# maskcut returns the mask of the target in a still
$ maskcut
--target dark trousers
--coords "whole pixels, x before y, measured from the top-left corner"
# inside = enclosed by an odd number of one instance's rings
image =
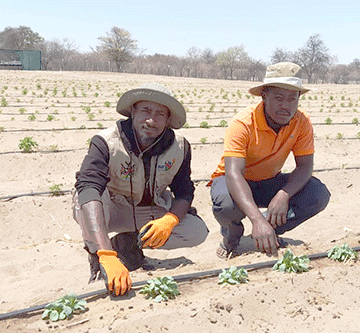
[[[212,207],[214,216],[221,226],[220,232],[223,237],[223,244],[227,250],[231,250],[237,247],[244,232],[244,227],[241,221],[245,216],[235,203],[229,193],[227,188],[225,175],[214,179],[211,188]],[[276,234],[280,235],[287,231],[292,230],[306,220],[323,210],[328,204],[330,197],[330,193],[325,185],[319,179],[312,177],[299,192],[292,196],[289,201],[289,211],[294,212],[284,225],[278,226],[275,230]],[[256,205],[260,208],[266,208],[272,199],[276,194],[286,183],[291,174],[279,174],[273,178],[262,181],[247,181],[251,189]]]

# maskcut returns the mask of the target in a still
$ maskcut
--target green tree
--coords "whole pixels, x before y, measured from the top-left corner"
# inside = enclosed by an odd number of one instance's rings
[[[235,70],[241,68],[249,59],[249,55],[245,52],[243,45],[239,46],[231,47],[224,51],[217,54],[217,64],[223,72],[225,80],[230,77],[231,81],[234,77],[233,76]]]
[[[2,31],[0,33],[0,47],[4,49],[13,50],[31,50],[36,49],[41,42],[43,42],[44,38],[40,36],[37,32],[33,32],[30,27],[20,26],[16,28],[11,27],[7,27]]]
[[[97,52],[103,52],[109,56],[109,58],[113,60],[116,65],[117,71],[121,72],[127,64],[131,61],[138,51],[137,42],[136,40],[132,39],[131,34],[127,31],[123,29],[117,27],[113,27],[110,32],[106,32],[106,36],[101,36],[97,38],[101,41],[101,45],[97,47]]]

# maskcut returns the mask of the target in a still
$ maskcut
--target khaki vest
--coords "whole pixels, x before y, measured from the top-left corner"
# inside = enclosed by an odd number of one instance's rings
[[[145,187],[145,172],[141,153],[137,156],[126,149],[121,138],[126,134],[119,132],[119,127],[115,124],[115,126],[102,131],[97,134],[104,138],[108,144],[110,157],[109,164],[109,172],[110,180],[107,185],[107,187],[113,200],[116,202],[116,195],[124,196],[130,204],[133,198],[135,206],[139,204],[142,198]],[[173,144],[162,154],[158,156],[152,156],[149,181],[150,191],[154,196],[154,203],[169,210],[171,206],[172,195],[166,189],[171,183],[183,163],[184,157],[184,138],[181,134],[174,131],[175,137]]]

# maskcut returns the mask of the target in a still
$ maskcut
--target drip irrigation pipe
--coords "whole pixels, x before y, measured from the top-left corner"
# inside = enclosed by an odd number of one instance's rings
[[[28,196],[47,195],[58,196],[67,194],[71,193],[71,190],[63,190],[58,192],[60,193],[56,195],[49,191],[45,192],[35,192],[20,194],[1,197],[0,196],[0,201],[9,201],[16,198]],[[312,171],[315,173],[324,172],[328,171],[349,170],[359,170],[360,166],[356,166],[354,167],[334,168],[320,169],[316,169]],[[200,179],[193,179],[192,181],[195,183],[205,182],[209,182],[211,179],[207,178],[204,178]]]
[[[197,279],[204,279],[214,277],[219,275],[224,269],[215,269],[217,270],[203,271],[187,274],[173,276],[173,279],[177,282],[191,281]],[[27,308],[6,313],[0,314],[0,320],[3,320],[16,317],[34,312],[39,311],[45,308],[48,303],[44,303],[39,305]],[[238,269],[243,268],[249,271],[272,267],[276,264],[278,260],[269,261],[245,265],[235,267]],[[76,297],[79,299],[83,299],[87,298],[103,296],[110,293],[105,289],[101,289],[99,290],[82,294]],[[322,252],[308,255],[308,258],[313,260],[327,257],[327,252]],[[133,289],[141,287],[147,284],[147,280],[141,280],[143,281],[134,282],[132,285]],[[360,251],[360,246],[352,248],[353,251]]]

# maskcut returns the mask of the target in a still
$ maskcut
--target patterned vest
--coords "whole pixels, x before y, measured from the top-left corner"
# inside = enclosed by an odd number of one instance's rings
[[[135,206],[140,203],[145,189],[145,172],[142,157],[142,153],[138,156],[126,149],[121,138],[125,135],[122,131],[120,132],[118,127],[115,123],[115,126],[102,131],[97,134],[104,138],[108,144],[110,157],[109,164],[110,181],[108,182],[107,187],[113,200],[116,202],[116,196],[120,195],[126,198],[129,203],[133,200]],[[170,192],[165,189],[171,184],[174,177],[182,165],[184,158],[184,138],[181,134],[174,131],[175,135],[174,142],[165,152],[158,156],[151,156],[150,168],[149,187],[156,205],[170,209],[172,196]]]

